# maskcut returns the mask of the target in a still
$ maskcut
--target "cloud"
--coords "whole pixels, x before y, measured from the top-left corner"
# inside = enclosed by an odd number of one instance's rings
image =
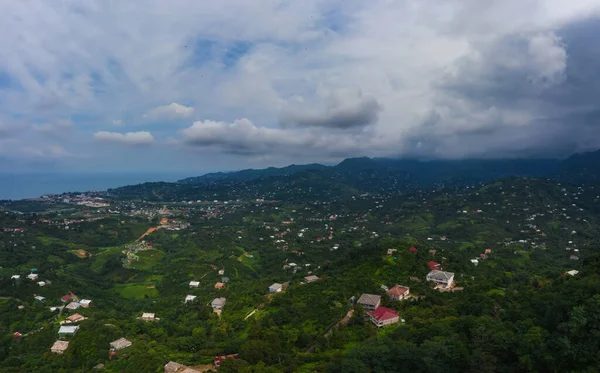
[[[84,2],[68,2],[58,7],[50,0],[0,3],[0,24],[4,25],[4,37],[0,39],[0,110],[12,125],[0,124],[0,135],[47,147],[47,134],[60,131],[53,118],[72,118],[74,131],[53,141],[77,154],[72,144],[85,144],[95,132],[116,142],[135,142],[140,123],[152,124],[152,133],[194,149],[210,149],[211,157],[207,165],[230,163],[232,169],[252,155],[254,160],[267,163],[286,158],[295,163],[341,156],[413,156],[449,158],[560,155],[600,147],[600,75],[600,49],[594,48],[600,28],[600,3],[595,0],[581,0],[567,4],[562,0],[510,0],[491,2],[476,0],[421,1],[415,2],[315,0],[296,2],[275,2],[268,0],[229,0],[226,5],[203,2],[146,0],[141,7],[122,2],[100,5]],[[135,148],[115,148],[115,158],[138,151],[140,160],[167,169],[172,163],[183,164],[189,155],[174,144],[149,155]],[[89,146],[90,159],[107,170],[115,165],[101,146]],[[215,120],[197,122],[180,132],[182,121],[198,115]],[[106,124],[119,127],[119,133],[105,132]]]
[[[327,106],[324,110],[316,110],[307,105],[298,105],[284,109],[280,121],[281,125],[285,127],[321,127],[335,129],[345,129],[360,128],[373,124],[377,122],[379,113],[382,109],[380,105],[376,99],[372,97],[363,97],[360,92],[344,91],[337,91],[334,95],[330,97]],[[301,102],[305,101],[301,98]]]
[[[145,131],[135,132],[122,133],[103,131],[99,131],[94,134],[94,140],[104,142],[108,142],[125,144],[132,145],[145,145],[153,143],[154,139],[151,133]]]
[[[52,135],[60,135],[66,133],[74,128],[74,122],[70,119],[59,119],[49,123],[45,123],[38,125],[34,125],[34,129],[42,133]]]
[[[165,118],[169,119],[176,118],[185,118],[189,117],[193,114],[194,110],[192,107],[187,107],[174,102],[168,105],[159,106],[152,109],[145,114],[143,118],[152,119],[158,119]]]

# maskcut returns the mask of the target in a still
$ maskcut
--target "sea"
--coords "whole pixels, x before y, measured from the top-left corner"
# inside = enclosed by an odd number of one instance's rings
[[[200,174],[170,173],[104,173],[18,173],[14,174],[8,173],[0,173],[0,200],[16,200],[30,198],[36,198],[48,194],[57,194],[71,192],[100,191],[123,186],[140,184],[146,182],[155,182],[160,181],[173,182],[187,177],[196,176]]]

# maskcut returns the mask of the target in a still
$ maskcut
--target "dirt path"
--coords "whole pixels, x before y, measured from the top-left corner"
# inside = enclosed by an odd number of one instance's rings
[[[152,228],[148,228],[148,230],[137,239],[136,242],[138,242],[151,233],[161,228],[159,227],[150,227]]]
[[[342,325],[346,325],[349,321],[353,315],[354,310],[352,309],[348,311],[346,315],[337,323],[326,332],[322,335],[326,338],[328,338],[333,332],[333,330],[338,328]],[[309,353],[313,353],[317,345],[317,343],[316,343],[310,347],[306,352]]]
[[[257,309],[255,309],[251,312],[246,316],[245,316],[244,320],[246,320],[257,312]]]

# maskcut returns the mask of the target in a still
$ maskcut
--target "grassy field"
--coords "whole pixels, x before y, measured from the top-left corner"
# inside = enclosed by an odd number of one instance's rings
[[[114,287],[121,297],[131,299],[142,299],[146,297],[154,297],[158,296],[158,291],[153,285],[145,284],[128,284],[124,285],[118,285]]]

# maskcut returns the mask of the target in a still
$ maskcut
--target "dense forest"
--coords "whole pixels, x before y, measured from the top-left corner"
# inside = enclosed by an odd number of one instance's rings
[[[208,185],[164,186],[163,202],[118,196],[142,190],[144,185],[106,193],[110,207],[90,208],[46,202],[5,202],[0,222],[0,372],[162,372],[170,360],[199,371],[240,372],[432,372],[441,370],[461,372],[594,372],[600,365],[600,187],[545,179],[512,177],[481,183],[466,183],[400,190],[391,186],[374,192],[365,181],[350,187],[344,180],[309,176],[324,170],[305,167],[292,176],[274,173],[263,179],[228,180]],[[362,294],[381,295],[381,305],[398,313],[399,322],[379,329],[370,320],[368,311],[355,301]],[[442,292],[426,279],[432,262],[455,274],[456,288]],[[407,300],[395,301],[385,290],[397,284],[411,288]],[[93,300],[91,306],[69,311],[61,297]],[[125,337],[132,345],[111,352],[110,343]],[[61,355],[50,350],[57,339],[70,342]],[[58,335],[61,325],[78,325],[75,335]],[[206,197],[188,201],[188,191],[193,189]],[[297,189],[285,187],[291,178],[303,180]],[[224,194],[212,189],[222,182],[231,183]],[[218,368],[212,364],[216,356],[236,355],[221,362]],[[284,284],[282,292],[270,293],[270,284]],[[218,297],[227,299],[222,309],[211,306]],[[75,323],[66,323],[75,313],[85,318]],[[154,321],[142,320],[143,313],[155,313]]]

